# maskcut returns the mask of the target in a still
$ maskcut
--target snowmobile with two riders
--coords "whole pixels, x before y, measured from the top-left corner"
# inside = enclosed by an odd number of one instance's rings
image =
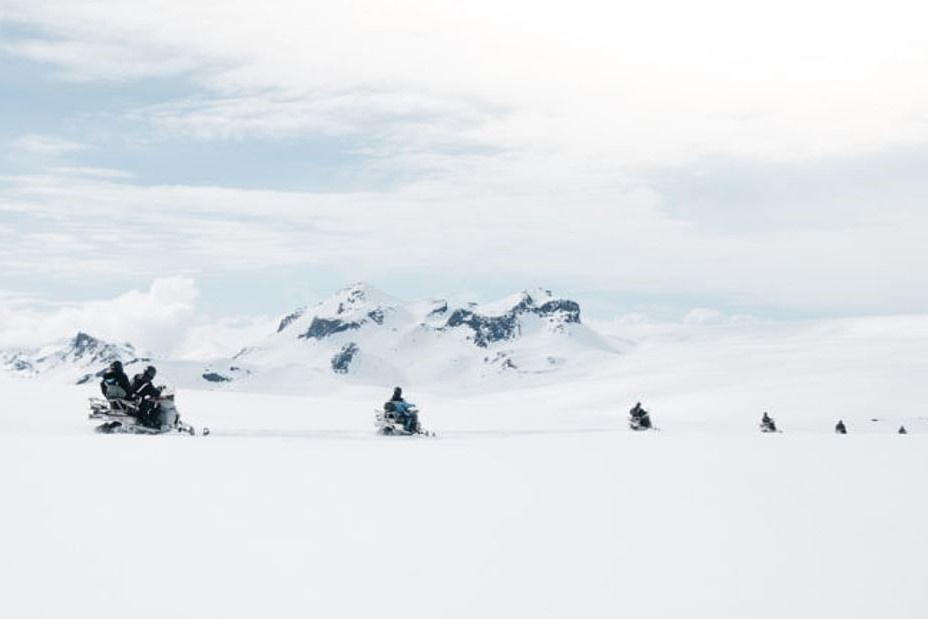
[[[643,408],[640,402],[637,402],[635,406],[629,411],[629,426],[632,430],[637,431],[649,430],[656,429],[652,424],[650,417],[649,412]]]
[[[104,421],[94,429],[99,433],[148,434],[162,434],[174,432],[192,435],[198,433],[194,427],[182,421],[175,403],[175,393],[173,388],[162,385],[157,387],[151,383],[156,371],[154,367],[150,366],[130,383],[124,373],[121,362],[115,361],[103,375],[101,390],[104,397],[91,397],[89,419]],[[201,435],[209,434],[208,428],[203,428]]]

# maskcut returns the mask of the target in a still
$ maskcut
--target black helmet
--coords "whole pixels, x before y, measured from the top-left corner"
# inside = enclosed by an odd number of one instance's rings
[[[117,372],[119,372],[123,371],[123,366],[121,361],[119,360],[114,360],[110,365],[110,370]]]
[[[402,388],[398,386],[394,388],[393,398],[395,399],[400,398],[402,395]]]
[[[155,376],[157,372],[155,366],[147,366],[143,373],[148,380],[152,380]]]

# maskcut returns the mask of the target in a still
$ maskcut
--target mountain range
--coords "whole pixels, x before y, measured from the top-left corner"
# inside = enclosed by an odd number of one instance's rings
[[[156,359],[135,349],[131,344],[106,342],[81,331],[68,341],[54,343],[35,350],[0,351],[0,366],[20,376],[47,377],[80,384],[93,380],[112,360],[121,359],[130,375],[150,363],[156,365],[165,380],[177,385],[279,392],[300,392],[308,387],[344,384],[457,384],[461,386],[537,382],[583,370],[621,352],[617,345],[582,323],[580,304],[543,289],[526,290],[492,303],[455,305],[442,298],[408,303],[363,283],[350,286],[312,307],[300,307],[282,317],[275,331],[257,342],[246,343],[234,357],[197,362]]]

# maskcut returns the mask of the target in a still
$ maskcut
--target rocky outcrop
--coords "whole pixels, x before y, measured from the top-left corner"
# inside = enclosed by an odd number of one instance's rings
[[[462,326],[469,327],[473,332],[472,339],[477,346],[486,347],[490,344],[514,338],[519,333],[519,324],[516,314],[509,313],[499,316],[483,316],[467,309],[458,309],[453,312],[446,323],[446,328],[454,328]]]
[[[339,352],[334,355],[331,360],[331,367],[333,371],[338,374],[347,374],[351,364],[360,349],[354,342],[350,342],[341,348]]]
[[[352,330],[359,329],[362,325],[364,321],[345,321],[338,319],[330,319],[314,317],[308,330],[299,336],[300,339],[322,339],[334,334]]]
[[[458,309],[452,312],[444,327],[451,329],[464,326],[473,331],[472,340],[478,347],[486,347],[491,344],[514,339],[520,334],[521,324],[520,317],[530,314],[546,319],[556,328],[563,328],[564,324],[580,324],[580,306],[572,300],[552,298],[550,291],[541,291],[542,297],[540,302],[535,298],[540,295],[523,292],[518,299],[509,309],[493,314],[482,314],[472,307]]]
[[[49,370],[69,367],[83,371],[76,380],[78,384],[83,384],[101,375],[112,362],[118,360],[127,365],[148,359],[139,357],[131,344],[116,344],[103,341],[84,332],[78,332],[73,338],[61,344],[48,346],[38,350],[22,350],[3,354],[0,358],[6,370],[23,375],[37,375]],[[88,373],[87,369],[94,370]]]
[[[279,333],[286,329],[293,322],[303,316],[306,310],[306,307],[301,307],[284,317],[280,322],[277,331]]]
[[[215,383],[224,383],[231,382],[233,378],[214,372],[206,372],[202,374],[202,378],[208,382]]]

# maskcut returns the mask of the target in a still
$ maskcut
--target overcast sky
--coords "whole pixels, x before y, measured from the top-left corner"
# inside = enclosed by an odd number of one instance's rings
[[[539,284],[579,299],[601,317],[634,311],[680,317],[696,306],[775,318],[928,312],[928,35],[928,16],[918,2],[483,2],[321,2],[261,0],[44,2],[0,0],[0,303],[6,314],[53,303],[119,298],[131,289],[150,296],[155,279],[208,316],[275,315],[361,279],[399,296],[471,296],[482,300]]]

